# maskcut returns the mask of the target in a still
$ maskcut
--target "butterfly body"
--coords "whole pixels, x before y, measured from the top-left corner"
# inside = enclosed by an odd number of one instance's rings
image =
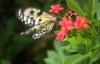
[[[19,9],[17,13],[17,16],[20,21],[21,19],[21,23],[22,21],[26,26],[30,27],[28,29],[23,32],[21,32],[21,35],[25,35],[32,34],[32,38],[35,39],[37,39],[43,36],[51,31],[54,25],[55,20],[56,22],[56,17],[52,17],[51,15],[46,12],[40,10],[40,9],[29,7],[31,8],[26,8],[25,10]]]

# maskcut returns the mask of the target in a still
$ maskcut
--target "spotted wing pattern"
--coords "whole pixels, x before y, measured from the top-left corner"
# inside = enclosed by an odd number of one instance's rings
[[[17,15],[18,19],[22,22],[27,26],[30,27],[28,29],[23,32],[19,33],[22,35],[25,35],[32,34],[32,38],[35,39],[36,39],[40,38],[44,36],[51,31],[54,25],[54,21],[56,21],[56,17],[53,17],[49,14],[45,12],[40,10],[41,9],[33,8],[29,7],[31,8],[26,8],[25,10],[21,9],[18,10]]]

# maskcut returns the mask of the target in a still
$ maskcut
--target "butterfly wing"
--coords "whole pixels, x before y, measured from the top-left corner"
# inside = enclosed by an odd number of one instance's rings
[[[51,31],[54,25],[54,22],[51,22],[56,20],[56,19],[47,13],[35,8],[28,8],[24,10],[20,9],[19,10],[17,14],[18,19],[22,21],[20,22],[22,22],[27,26],[29,26],[29,28],[23,32],[21,32],[21,35],[25,35],[32,34],[32,38],[35,39],[37,39],[43,36]]]
[[[23,9],[19,9],[17,13],[17,16],[20,21],[21,19],[21,23],[22,22],[26,25],[30,27],[31,26],[33,26],[38,23],[39,19],[38,15],[37,14],[41,11],[39,9],[33,8],[28,8],[24,10]]]
[[[54,23],[51,23],[45,26],[45,27],[35,31],[35,34],[33,31],[32,37],[33,39],[37,39],[43,37],[44,36],[51,31],[54,25]]]

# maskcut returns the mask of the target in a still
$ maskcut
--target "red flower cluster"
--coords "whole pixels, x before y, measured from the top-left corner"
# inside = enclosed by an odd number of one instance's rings
[[[50,6],[51,10],[50,8],[49,12],[60,13],[58,12],[64,9],[65,8],[61,7],[61,4],[54,4]]]
[[[73,29],[74,25],[78,31],[79,30],[83,28],[90,28],[90,25],[86,23],[87,19],[86,17],[76,16],[76,21],[74,22],[71,17],[69,20],[68,18],[64,17],[62,19],[59,23],[59,24],[61,27],[62,28],[61,31],[57,32],[56,33],[56,39],[59,40],[63,40],[65,36],[68,32],[68,31]]]
[[[82,29],[82,28],[90,28],[90,25],[86,23],[87,19],[86,17],[82,17],[77,15],[77,13],[72,13],[72,11],[70,9],[67,9],[67,12],[66,15],[62,19],[61,21],[59,21],[59,24],[61,26],[61,30],[59,31],[54,32],[56,33],[56,38],[57,40],[63,40],[65,36],[66,36],[69,31],[73,30],[73,27],[75,27],[78,30]],[[61,7],[61,4],[55,4],[55,5],[51,5],[51,9],[49,10],[49,12],[57,13],[56,14],[59,13],[59,11],[63,10],[65,8]],[[71,17],[73,15],[76,17],[76,21],[73,21],[73,19]],[[70,17],[70,18],[69,18]]]

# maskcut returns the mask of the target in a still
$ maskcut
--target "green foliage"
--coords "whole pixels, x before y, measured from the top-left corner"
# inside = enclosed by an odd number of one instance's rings
[[[70,8],[74,11],[78,13],[83,16],[87,14],[81,9],[81,8],[75,0],[66,0],[67,4],[69,7]]]
[[[77,54],[73,54],[71,55],[68,53],[69,52],[69,50],[65,50],[65,48],[67,48],[68,49],[69,46],[72,46],[67,44],[65,45],[64,42],[62,43],[62,42],[58,42],[58,41],[54,42],[55,44],[54,44],[56,51],[53,51],[51,50],[51,51],[48,51],[48,58],[45,59],[46,62],[47,64],[78,64],[79,63],[80,64],[80,63],[82,60],[86,60],[87,58],[89,58],[90,55],[92,54],[89,52],[87,54],[84,54],[85,55],[77,53]],[[71,49],[70,51],[72,51],[72,48],[69,48],[69,49]],[[74,50],[75,48],[78,48],[74,46]],[[63,47],[66,46],[66,47]],[[65,53],[64,50],[65,50]],[[72,53],[72,52],[71,53]]]
[[[66,35],[65,39],[62,41],[54,41],[54,46],[55,50],[48,51],[47,55],[48,53],[48,55],[46,59],[45,60],[46,64],[95,64],[99,64],[100,62],[98,63],[97,62],[99,59],[100,61],[100,2],[97,0],[85,0],[77,2],[77,0],[66,0],[68,7],[74,11],[78,13],[82,16],[86,16],[88,17],[88,21],[87,22],[92,26],[88,29],[83,29],[79,31],[74,31],[73,34],[70,34]],[[78,4],[82,3],[84,4],[81,4],[81,6]]]
[[[64,63],[66,56],[62,51],[63,51],[62,46],[65,44],[58,41],[54,41],[56,42],[54,44],[56,51],[48,51],[48,58],[45,59],[46,63],[49,64],[64,64]],[[57,45],[57,43],[58,43],[58,44]]]
[[[77,34],[77,36],[68,37],[67,35],[64,40],[64,41],[68,41],[72,44],[78,44],[83,42],[84,40],[80,34]]]

